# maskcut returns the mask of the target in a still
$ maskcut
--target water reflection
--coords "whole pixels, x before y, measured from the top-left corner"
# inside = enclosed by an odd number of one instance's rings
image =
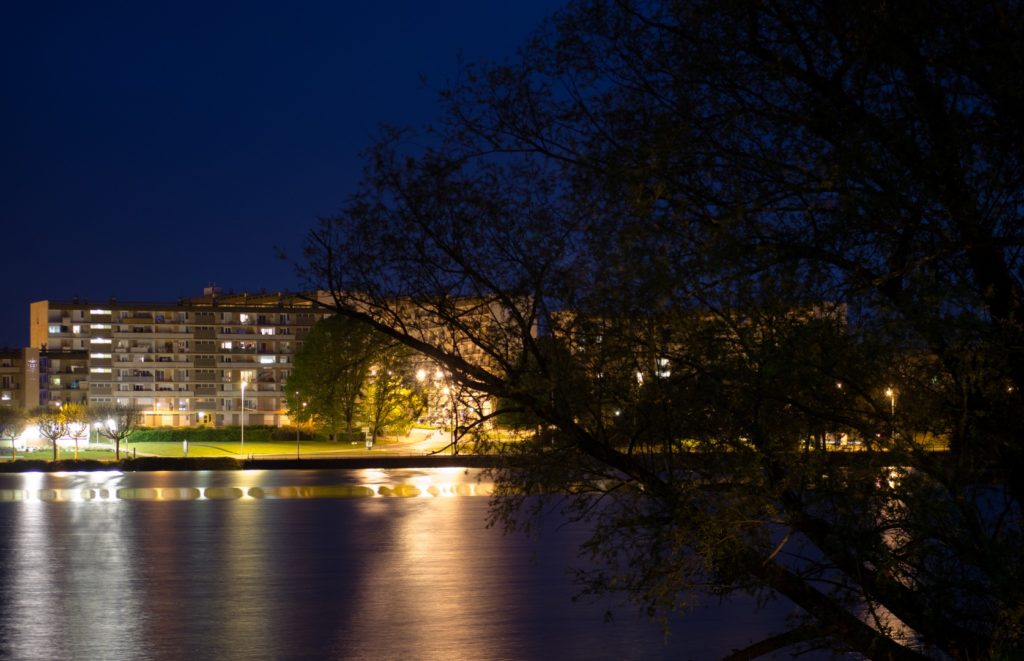
[[[749,601],[696,614],[666,641],[657,625],[636,617],[630,608],[619,609],[612,623],[603,618],[614,602],[572,603],[575,590],[565,573],[586,530],[552,519],[533,539],[484,529],[488,487],[467,471],[393,470],[0,475],[0,635],[0,657],[22,659],[431,659],[624,659],[715,658],[781,629],[786,609],[755,615]]]
[[[405,498],[427,497],[488,496],[493,492],[493,484],[479,480],[478,473],[470,473],[461,468],[442,468],[429,470],[389,470],[370,469],[347,471],[282,471],[272,480],[268,471],[241,471],[232,473],[194,472],[158,472],[146,474],[146,486],[129,486],[138,481],[138,475],[115,472],[80,473],[31,473],[0,476],[0,502],[20,502],[37,500],[47,502],[99,502],[112,500],[149,501],[271,499],[398,497]],[[329,473],[338,483],[304,483],[311,474],[321,476]],[[298,484],[276,484],[288,476],[298,480]],[[233,476],[235,484],[223,484],[225,475]],[[196,484],[182,484],[182,480],[190,480]]]

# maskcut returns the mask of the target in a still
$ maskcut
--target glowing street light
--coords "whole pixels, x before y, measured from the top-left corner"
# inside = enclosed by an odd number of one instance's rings
[[[887,387],[884,394],[890,399],[891,407],[891,434],[892,440],[895,440],[895,399],[896,393],[892,387]]]
[[[240,454],[244,454],[244,438],[245,416],[245,399],[246,381],[243,377],[241,381],[241,396],[240,419],[241,432],[240,445]]]

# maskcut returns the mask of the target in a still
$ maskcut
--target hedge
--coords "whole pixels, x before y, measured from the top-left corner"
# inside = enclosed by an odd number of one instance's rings
[[[175,442],[179,443],[185,440],[196,443],[206,443],[210,444],[238,442],[240,437],[240,427],[200,427],[180,428],[141,428],[130,435],[127,440],[133,444],[137,444],[153,442]],[[273,440],[273,427],[265,426],[245,426],[245,437],[247,441],[256,442],[269,442]]]
[[[130,435],[126,441],[133,444],[152,442],[174,442],[179,443],[186,439],[194,443],[212,444],[238,442],[240,438],[240,426],[228,427],[180,427],[140,428]],[[245,426],[245,440],[254,442],[295,441],[295,427],[278,427],[261,425]],[[300,431],[300,438],[304,441],[316,440],[321,441],[329,440],[327,435],[319,432],[312,434],[306,431]],[[361,441],[364,436],[358,432],[353,434],[353,439]],[[337,434],[336,439],[345,441],[344,434]]]

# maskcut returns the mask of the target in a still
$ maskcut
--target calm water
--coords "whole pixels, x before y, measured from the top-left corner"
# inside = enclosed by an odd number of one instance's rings
[[[537,539],[484,529],[488,487],[460,469],[437,470],[30,474],[0,476],[0,656],[13,659],[559,659],[715,659],[781,628],[786,612],[780,605],[758,615],[749,602],[731,603],[697,612],[675,626],[667,641],[658,626],[611,602],[572,602],[575,589],[566,570],[585,531],[551,522]]]

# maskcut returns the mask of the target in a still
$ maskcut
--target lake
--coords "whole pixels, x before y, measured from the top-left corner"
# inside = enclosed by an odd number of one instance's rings
[[[782,628],[790,607],[777,603],[759,614],[748,599],[710,605],[673,624],[671,636],[617,601],[572,601],[576,592],[568,568],[580,563],[575,550],[587,531],[553,516],[534,538],[485,528],[489,485],[479,483],[477,470],[438,469],[22,474],[0,474],[0,656],[13,659],[466,659],[495,660],[568,659],[716,659]]]

